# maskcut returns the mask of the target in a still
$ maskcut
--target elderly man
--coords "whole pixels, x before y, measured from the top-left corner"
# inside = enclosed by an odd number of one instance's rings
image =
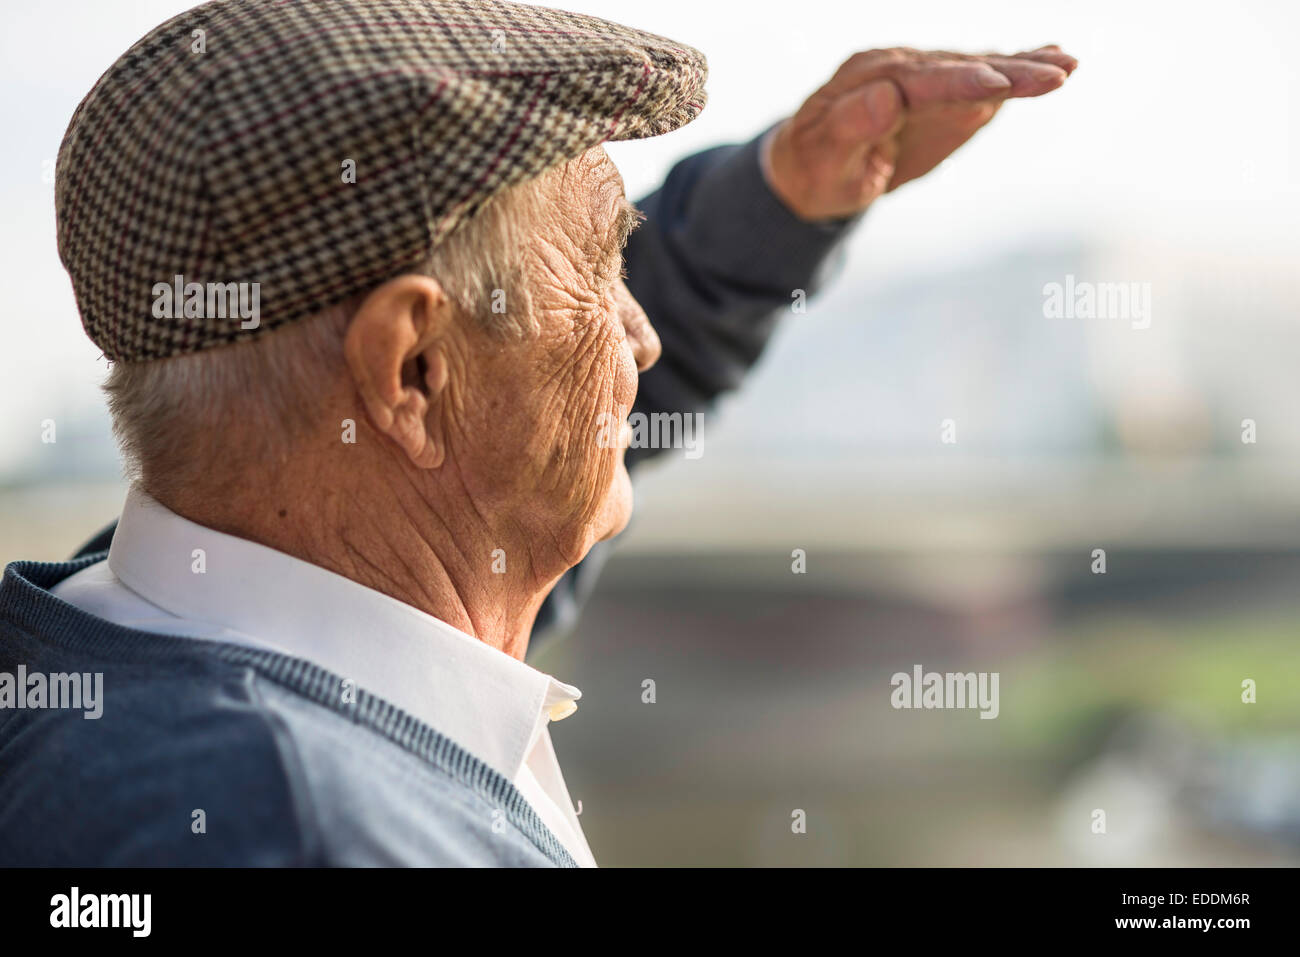
[[[600,143],[663,133],[691,120],[703,106],[704,58],[688,46],[584,16],[481,0],[313,0],[273,5],[233,0],[202,5],[151,31],[104,75],[75,113],[60,153],[57,183],[59,239],[87,332],[112,362],[106,390],[133,481],[120,521],[67,564],[11,564],[0,595],[0,823],[0,864],[595,864],[553,753],[547,724],[573,713],[579,691],[523,663],[533,631],[571,615],[594,570],[593,549],[626,526],[633,502],[627,464],[646,452],[609,439],[604,424],[638,411],[695,410],[735,383],[757,356],[792,289],[816,287],[830,253],[874,199],[933,168],[991,118],[1003,101],[1060,87],[1075,64],[1054,46],[1011,57],[891,50],[856,54],[792,117],[745,145],[708,151],[683,161],[637,211]]]

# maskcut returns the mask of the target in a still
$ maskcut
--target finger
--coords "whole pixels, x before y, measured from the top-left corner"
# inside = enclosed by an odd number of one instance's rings
[[[895,49],[866,51],[854,55],[842,65],[822,92],[835,97],[855,88],[880,79],[891,79],[898,83],[907,107],[942,100],[975,100],[1007,94],[1012,86],[979,58],[971,57],[960,58],[911,50]]]
[[[898,143],[893,140],[886,140],[870,148],[863,159],[862,171],[858,187],[858,203],[864,205],[868,204],[889,190],[891,180],[894,174],[898,151]]]
[[[1078,65],[1077,59],[1065,53],[1056,45],[1047,45],[1036,50],[1007,55],[994,52],[982,54],[970,54],[953,51],[928,51],[924,53],[912,52],[917,56],[967,62],[983,62],[1000,69],[1010,61],[1013,65],[1017,62],[1035,62],[1059,69],[1068,76]],[[1038,95],[1056,87],[1048,85],[1044,90],[1041,85],[1056,76],[1050,72],[1027,72],[1016,69],[1013,81],[1018,77],[1021,85],[1008,95],[1014,96]],[[1025,92],[1032,89],[1037,92]]]
[[[906,105],[913,108],[939,102],[970,101],[1011,95],[1015,82],[999,69],[983,61],[921,60],[896,70],[889,75],[900,88]]]
[[[1006,76],[1013,84],[1011,89],[1006,95],[1010,97],[1032,97],[1042,95],[1058,88],[1066,81],[1068,74],[1066,70],[1059,66],[1034,59],[1023,59],[993,55],[982,57],[982,60]]]
[[[1031,51],[1014,54],[1012,58],[1032,60],[1046,63],[1056,66],[1065,71],[1067,75],[1072,74],[1078,65],[1077,58],[1065,53],[1057,45],[1050,45]]]
[[[867,143],[884,138],[897,131],[903,117],[903,100],[899,89],[891,80],[883,79],[871,82],[836,98],[823,118],[823,128],[815,132],[831,147],[846,152],[851,152]]]

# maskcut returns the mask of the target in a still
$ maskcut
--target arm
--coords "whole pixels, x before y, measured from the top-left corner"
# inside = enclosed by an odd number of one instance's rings
[[[637,203],[648,219],[630,238],[626,249],[627,285],[650,317],[664,348],[659,363],[641,375],[635,413],[702,411],[722,392],[736,388],[761,354],[797,288],[811,294],[824,285],[843,258],[838,253],[857,216],[814,222],[798,219],[771,191],[760,168],[760,136],[745,144],[717,147],[689,157],[674,165],[661,188]],[[628,468],[659,450],[628,448]]]
[[[722,392],[737,386],[771,337],[778,316],[798,288],[810,294],[823,285],[840,241],[875,199],[930,171],[992,119],[1007,99],[1040,96],[1061,86],[1078,64],[1055,45],[1009,56],[892,49],[856,53],[789,118],[749,144],[705,150],[676,164],[660,189],[640,202],[648,222],[630,238],[626,253],[628,286],[659,333],[663,349],[659,363],[641,376],[635,413],[700,411]],[[608,553],[610,543],[600,543],[558,582],[541,609],[533,631],[533,647],[546,633],[571,626]],[[626,462],[632,468],[655,450],[628,448]]]

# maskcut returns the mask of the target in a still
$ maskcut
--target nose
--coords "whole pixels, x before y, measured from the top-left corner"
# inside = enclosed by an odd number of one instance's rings
[[[632,349],[638,372],[644,372],[654,365],[659,358],[662,350],[659,338],[644,311],[621,278],[616,286],[616,299],[619,318],[623,326],[626,337]]]

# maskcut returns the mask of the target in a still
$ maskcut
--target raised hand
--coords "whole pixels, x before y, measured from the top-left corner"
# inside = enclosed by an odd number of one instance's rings
[[[1060,87],[1077,66],[1077,61],[1054,45],[1012,55],[972,55],[941,51],[919,51],[906,48],[860,52],[849,58],[826,84],[809,97],[796,114],[777,127],[764,144],[764,169],[774,191],[797,216],[809,220],[840,218],[859,213],[882,194],[929,172],[985,125],[1008,98],[1038,96]]]

